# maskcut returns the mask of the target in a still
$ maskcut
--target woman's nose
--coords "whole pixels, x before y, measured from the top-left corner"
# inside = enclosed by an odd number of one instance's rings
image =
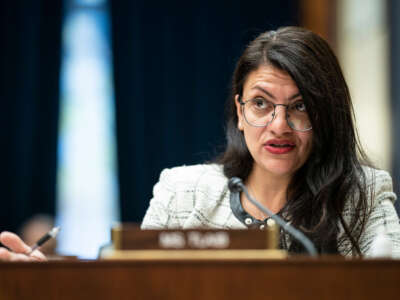
[[[270,130],[277,134],[283,134],[287,132],[291,132],[292,130],[287,122],[286,111],[286,107],[284,106],[276,106],[275,110],[275,114],[273,119],[269,126],[268,126]]]

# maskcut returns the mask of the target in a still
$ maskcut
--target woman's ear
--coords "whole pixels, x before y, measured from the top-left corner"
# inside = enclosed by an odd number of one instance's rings
[[[238,122],[237,126],[240,131],[243,131],[243,119],[241,106],[239,100],[239,96],[237,93],[235,96],[235,102],[236,110],[238,121]]]

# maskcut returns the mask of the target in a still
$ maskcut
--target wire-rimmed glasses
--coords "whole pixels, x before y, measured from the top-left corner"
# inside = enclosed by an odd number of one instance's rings
[[[239,103],[241,104],[242,112],[247,123],[252,126],[259,127],[265,127],[269,125],[274,119],[276,115],[276,106],[282,106],[286,108],[286,120],[288,125],[294,130],[303,132],[311,130],[312,126],[303,100],[298,100],[294,102],[287,105],[283,104],[276,104],[269,101],[263,98],[256,98],[244,101],[239,96]]]

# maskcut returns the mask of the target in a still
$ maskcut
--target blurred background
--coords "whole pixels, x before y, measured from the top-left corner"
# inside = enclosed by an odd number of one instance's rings
[[[327,39],[340,60],[352,94],[361,141],[375,165],[392,173],[395,190],[399,194],[400,170],[400,130],[400,71],[400,22],[396,16],[400,15],[400,2],[393,0],[269,0],[193,1],[31,0],[2,1],[0,5],[0,74],[1,124],[0,131],[1,189],[0,229],[27,234],[27,224],[45,231],[55,224],[62,227],[58,240],[57,252],[66,255],[77,255],[84,258],[95,258],[99,247],[110,242],[110,226],[117,222],[141,222],[151,197],[152,189],[162,169],[184,164],[189,165],[210,160],[223,150],[224,142],[224,104],[228,96],[230,80],[234,65],[247,43],[261,32],[288,25],[305,26]]]

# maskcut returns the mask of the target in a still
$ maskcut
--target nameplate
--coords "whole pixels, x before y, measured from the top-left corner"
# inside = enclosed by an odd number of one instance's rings
[[[208,229],[199,229],[177,230],[172,229],[166,230],[140,230],[139,226],[125,225],[112,228],[112,237],[114,249],[119,250],[154,250],[159,249],[166,250],[211,249],[215,250],[222,249],[268,249],[276,248],[277,241],[276,234],[270,230],[248,229],[250,230],[230,230]]]

